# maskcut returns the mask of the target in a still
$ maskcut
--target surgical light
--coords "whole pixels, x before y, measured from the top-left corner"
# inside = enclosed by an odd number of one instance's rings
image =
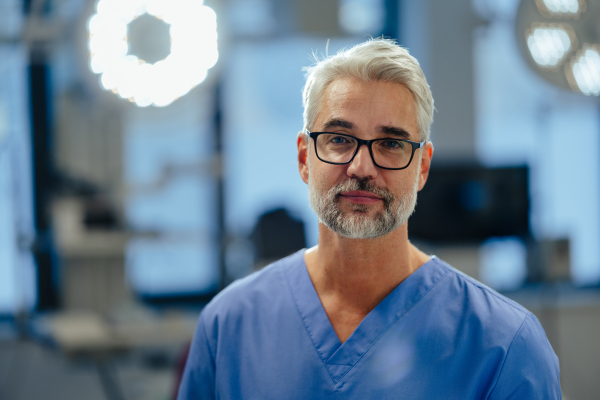
[[[573,58],[567,68],[567,76],[572,87],[586,95],[600,96],[600,46],[596,45],[590,45],[586,44]]]
[[[578,16],[581,12],[585,11],[585,0],[536,0],[536,4],[540,12],[549,16],[555,17],[574,16]]]
[[[159,107],[166,106],[187,93],[206,78],[208,70],[216,64],[218,57],[216,22],[216,13],[210,8],[203,5],[201,0],[99,0],[96,5],[96,13],[89,18],[87,26],[89,35],[88,48],[90,55],[90,68],[95,74],[100,74],[100,85],[103,89],[111,91],[141,107],[152,105]],[[170,26],[170,54],[165,58],[153,64],[139,58],[134,54],[129,54],[128,26],[133,20],[146,13],[163,21]]]
[[[554,85],[586,95],[600,97],[600,31],[598,22],[600,18],[600,0],[521,0],[515,22],[518,42],[524,58],[536,73]]]
[[[568,32],[566,27],[557,25],[553,26],[539,26],[531,30],[527,36],[527,45],[535,62],[542,67],[555,67],[563,62],[573,46],[572,45],[575,35]]]

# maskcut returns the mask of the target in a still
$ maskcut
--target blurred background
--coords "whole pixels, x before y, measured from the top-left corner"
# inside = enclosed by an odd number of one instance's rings
[[[200,309],[223,287],[276,259],[317,243],[317,220],[308,205],[306,185],[298,177],[295,139],[302,126],[303,67],[313,64],[315,55],[326,55],[376,36],[394,37],[419,60],[431,86],[437,108],[431,136],[436,150],[431,174],[408,226],[413,243],[524,305],[538,316],[559,359],[565,399],[599,399],[600,387],[600,0],[204,0],[0,0],[0,399],[171,399]]]

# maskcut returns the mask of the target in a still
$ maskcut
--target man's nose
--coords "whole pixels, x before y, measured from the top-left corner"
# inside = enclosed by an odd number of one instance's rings
[[[360,145],[357,153],[352,161],[349,165],[347,171],[347,175],[351,177],[364,178],[368,178],[373,179],[378,175],[378,170],[374,163],[369,151],[368,145]]]

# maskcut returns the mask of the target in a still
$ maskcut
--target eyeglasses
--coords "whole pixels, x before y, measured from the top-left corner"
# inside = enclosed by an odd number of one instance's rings
[[[390,170],[399,170],[407,168],[410,164],[413,158],[415,151],[424,145],[425,141],[419,143],[403,139],[389,138],[382,138],[370,140],[364,140],[351,135],[327,132],[311,132],[307,130],[306,132],[314,141],[316,154],[319,160],[329,164],[342,165],[351,163],[358,152],[361,145],[366,145],[369,150],[374,165],[380,168]]]

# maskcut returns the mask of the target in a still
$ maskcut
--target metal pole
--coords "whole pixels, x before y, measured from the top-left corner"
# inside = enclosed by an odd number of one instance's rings
[[[384,25],[382,35],[387,38],[397,39],[398,43],[402,44],[400,36],[399,22],[400,14],[400,4],[401,0],[385,0],[384,7],[385,5],[385,14]]]
[[[216,168],[216,186],[217,194],[216,211],[217,223],[218,259],[220,275],[220,283],[219,288],[223,289],[230,283],[226,269],[225,262],[226,238],[225,215],[225,190],[223,146],[222,117],[222,86],[220,78],[215,85],[214,96],[214,144]]]
[[[32,143],[32,160],[34,179],[34,215],[36,234],[34,252],[37,268],[38,310],[53,309],[59,306],[55,275],[55,267],[51,225],[48,210],[52,189],[53,181],[52,143],[51,136],[51,108],[50,69],[46,61],[46,53],[40,49],[32,49],[30,55],[31,59],[28,71],[29,77],[30,110]]]

